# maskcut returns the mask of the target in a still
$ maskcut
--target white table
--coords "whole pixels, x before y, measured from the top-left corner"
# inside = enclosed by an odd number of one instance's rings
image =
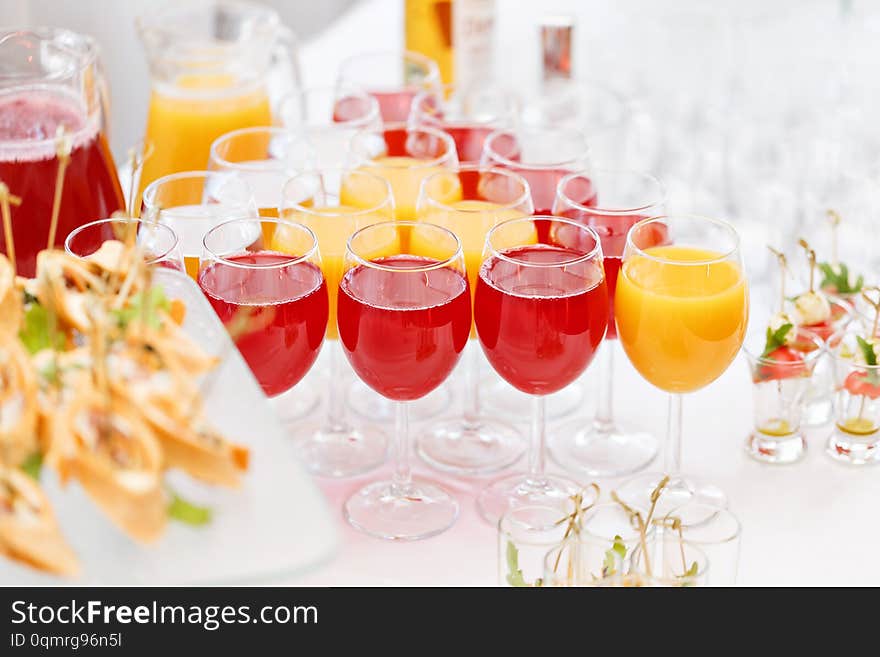
[[[880,584],[880,574],[874,565],[880,548],[880,524],[875,505],[880,501],[880,470],[847,468],[831,461],[823,454],[825,430],[811,434],[807,458],[794,466],[771,467],[749,460],[742,447],[751,426],[751,394],[748,371],[741,356],[717,382],[685,400],[683,470],[723,487],[743,525],[739,583],[749,585],[836,585]],[[344,499],[365,481],[380,475],[376,473],[356,480],[319,482],[339,516],[340,547],[334,559],[308,574],[280,583],[322,585],[493,585],[497,583],[496,531],[479,518],[474,507],[474,494],[485,480],[468,481],[437,477],[458,494],[462,507],[460,519],[449,532],[426,541],[397,544],[365,537],[346,525],[340,511]],[[393,47],[402,42],[401,0],[374,0],[360,4],[344,15],[330,29],[307,44],[302,50],[303,70],[308,84],[329,83],[340,60],[349,54],[363,50]],[[499,0],[500,69],[503,74],[529,74],[537,60],[534,15],[559,3],[530,3]],[[665,427],[666,396],[642,380],[622,355],[617,360],[616,407],[620,415],[637,408],[640,419],[661,433]],[[601,481],[605,499],[615,482]],[[432,476],[423,466],[417,472]]]

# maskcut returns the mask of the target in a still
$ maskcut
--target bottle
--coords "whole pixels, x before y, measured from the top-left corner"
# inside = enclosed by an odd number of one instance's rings
[[[435,60],[438,64],[443,82],[449,84],[465,85],[474,80],[491,78],[492,72],[493,40],[494,30],[494,0],[405,0],[405,47]]]

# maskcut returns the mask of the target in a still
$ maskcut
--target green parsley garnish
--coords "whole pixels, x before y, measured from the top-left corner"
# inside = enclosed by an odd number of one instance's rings
[[[761,358],[767,358],[772,352],[781,347],[785,346],[785,338],[788,332],[793,328],[793,324],[789,323],[785,323],[774,332],[770,327],[767,328],[765,348],[761,355]]]
[[[50,315],[44,307],[38,304],[32,304],[27,309],[24,315],[23,327],[19,333],[21,341],[30,354],[34,354],[49,347],[58,351],[64,347],[65,340],[64,335],[54,329],[51,323]]]
[[[618,561],[622,561],[626,557],[627,551],[626,547],[620,535],[615,535],[612,547],[605,552],[605,556],[603,564],[602,576],[605,577],[615,574]]]
[[[147,292],[146,297],[142,291],[131,297],[127,306],[114,312],[120,326],[125,327],[133,320],[143,319],[149,327],[160,328],[161,320],[159,314],[159,310],[170,311],[171,303],[160,286],[153,286]]]
[[[864,277],[860,274],[854,284],[850,286],[848,267],[841,262],[837,267],[839,271],[835,272],[835,268],[830,263],[820,263],[819,267],[823,275],[822,281],[820,285],[822,288],[833,289],[835,293],[845,295],[856,294],[862,290],[864,283]]]
[[[168,517],[179,522],[193,526],[202,526],[210,523],[212,518],[212,510],[208,507],[200,506],[186,500],[176,493],[171,491],[171,500],[167,508]]]
[[[21,465],[21,470],[35,480],[39,481],[43,462],[43,455],[39,452],[35,452],[26,458],[25,460]]]

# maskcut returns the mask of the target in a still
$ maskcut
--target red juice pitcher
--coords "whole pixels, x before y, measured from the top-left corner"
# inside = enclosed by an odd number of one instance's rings
[[[11,240],[5,228],[0,232],[0,252],[10,256],[13,248],[18,275],[34,276],[37,253],[49,246],[50,227],[57,186],[62,178],[57,222],[53,245],[62,249],[66,237],[75,228],[124,208],[124,199],[106,137],[106,88],[96,45],[90,37],[59,29],[39,28],[32,30],[0,30],[0,181],[6,185],[15,202],[11,206]]]

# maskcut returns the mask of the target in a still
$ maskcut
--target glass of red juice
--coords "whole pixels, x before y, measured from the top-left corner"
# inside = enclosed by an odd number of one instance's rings
[[[510,220],[499,224],[488,233],[475,294],[474,313],[479,342],[491,366],[508,384],[532,397],[532,413],[528,471],[499,479],[485,487],[478,496],[477,505],[482,516],[493,524],[511,508],[536,505],[558,507],[563,514],[571,496],[583,490],[579,484],[566,478],[547,475],[544,470],[546,425],[545,396],[557,392],[577,379],[588,367],[606,333],[609,303],[600,240],[594,228],[559,217],[541,216]],[[529,222],[534,222],[534,230],[522,232]],[[539,242],[539,233],[546,237]]]
[[[484,142],[481,163],[485,165],[511,169],[523,176],[529,183],[536,215],[550,215],[555,198],[557,185],[562,178],[571,173],[588,169],[590,165],[590,154],[585,134],[577,128],[531,126],[498,130],[488,136]],[[539,234],[541,240],[545,235]]]
[[[409,404],[440,386],[454,369],[468,341],[471,324],[471,302],[463,252],[458,238],[450,230],[428,223],[406,222],[385,222],[359,229],[348,241],[338,298],[337,317],[341,346],[357,375],[371,388],[395,404],[394,473],[391,479],[370,483],[348,499],[343,508],[347,519],[358,530],[385,539],[415,540],[437,534],[450,527],[458,516],[458,502],[441,487],[423,480],[413,479],[410,470]]]
[[[627,234],[632,226],[643,219],[662,215],[665,193],[663,186],[653,175],[625,170],[593,169],[568,175],[559,182],[552,213],[592,227],[599,236],[602,246],[605,273],[610,303],[606,340],[615,340],[617,336],[614,315],[614,294]],[[613,413],[613,344],[607,342],[597,358],[599,384],[596,415],[588,425],[580,419],[570,421],[555,428],[547,444],[552,458],[563,467],[577,475],[602,476],[618,476],[635,473],[645,467],[656,457],[658,441],[652,434],[616,420]],[[657,246],[666,241],[666,236],[657,230]]]
[[[147,264],[173,269],[185,272],[184,258],[181,249],[179,237],[172,228],[167,225],[148,220],[125,218],[109,218],[91,222],[76,229],[68,235],[64,243],[65,251],[80,258],[87,259],[98,251],[106,241],[113,240],[125,243],[130,241],[138,246],[142,251]]]
[[[322,272],[317,240],[312,232],[304,226],[279,220],[252,218],[240,218],[218,224],[205,235],[198,279],[198,284],[223,323],[266,395],[273,398],[289,390],[300,381],[314,364],[323,343],[329,312],[327,288]]]
[[[441,83],[438,65],[431,59],[418,53],[404,50],[390,50],[356,54],[345,59],[340,66],[336,82],[354,85],[365,90],[377,100],[382,121],[386,123],[391,122],[407,121],[414,98],[419,92],[428,89],[438,89]]]
[[[4,231],[0,231],[0,252],[8,255],[14,246],[17,274],[34,277],[38,252],[49,247],[61,247],[72,230],[88,222],[111,215],[124,207],[123,195],[104,132],[105,85],[96,46],[90,38],[67,30],[40,28],[32,30],[0,31],[0,69],[3,73],[0,83],[0,179],[22,203],[11,207],[12,245]],[[68,148],[69,161],[64,175],[55,233],[50,245],[50,228],[59,169],[59,151]]]
[[[481,158],[484,142],[489,135],[496,130],[513,126],[516,122],[518,105],[517,100],[511,92],[497,85],[491,84],[445,85],[441,88],[422,91],[413,100],[409,121],[412,126],[432,126],[444,131],[451,136],[455,143],[460,164],[478,164]]]

